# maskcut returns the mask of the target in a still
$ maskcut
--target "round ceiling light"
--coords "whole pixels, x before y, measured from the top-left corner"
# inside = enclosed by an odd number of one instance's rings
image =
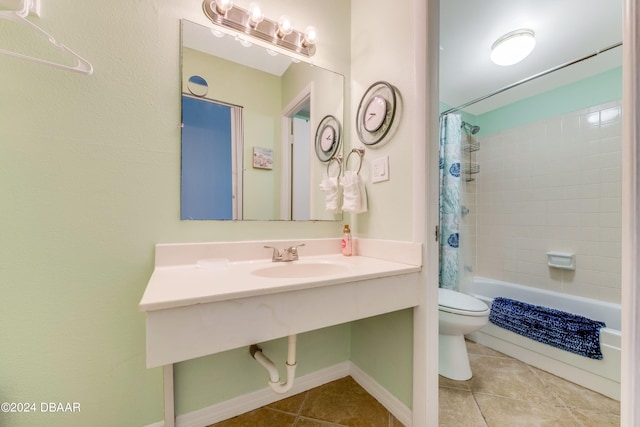
[[[535,46],[535,33],[529,29],[519,29],[510,32],[499,38],[493,45],[491,49],[491,60],[498,65],[507,66],[515,64],[521,61],[531,53]]]

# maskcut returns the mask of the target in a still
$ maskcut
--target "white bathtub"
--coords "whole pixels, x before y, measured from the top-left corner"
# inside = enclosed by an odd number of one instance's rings
[[[523,286],[475,276],[472,281],[464,291],[486,302],[489,308],[494,297],[503,297],[557,309],[605,322],[607,327],[600,330],[601,349],[604,356],[603,360],[596,360],[574,354],[527,338],[490,323],[480,330],[469,335],[472,340],[518,359],[524,362],[615,399],[620,400],[621,327],[621,305]]]

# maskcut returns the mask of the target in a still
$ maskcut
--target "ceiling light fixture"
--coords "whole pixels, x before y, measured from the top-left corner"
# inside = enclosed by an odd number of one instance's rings
[[[214,24],[231,30],[242,35],[242,40],[248,43],[249,36],[262,42],[262,46],[269,48],[264,43],[284,49],[309,58],[315,54],[316,49],[315,44],[317,39],[316,30],[310,26],[304,33],[293,28],[291,21],[288,17],[283,16],[277,21],[266,18],[263,14],[258,4],[252,2],[248,11],[233,4],[233,0],[203,0],[203,10],[208,19]]]
[[[529,29],[519,29],[510,32],[502,36],[492,45],[491,52],[491,59],[496,65],[507,66],[515,64],[521,61],[529,55],[534,48],[536,43],[535,38],[535,33]]]

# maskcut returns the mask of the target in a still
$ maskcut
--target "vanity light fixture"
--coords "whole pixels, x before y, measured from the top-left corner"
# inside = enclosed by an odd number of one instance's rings
[[[242,34],[241,40],[247,40],[246,36],[252,37],[266,43],[295,53],[308,58],[314,55],[316,50],[315,44],[317,39],[317,34],[315,28],[309,27],[303,32],[296,30],[287,16],[283,16],[277,21],[265,17],[258,4],[252,3],[247,10],[233,4],[233,0],[203,0],[203,10],[208,19],[214,24],[236,32]]]
[[[215,3],[216,11],[221,14],[224,15],[230,10],[233,8],[233,1],[231,0],[216,0],[212,3]]]
[[[536,43],[535,38],[535,33],[529,29],[519,29],[510,32],[498,38],[491,48],[491,59],[496,65],[507,66],[515,64],[521,61],[529,55],[534,48]]]

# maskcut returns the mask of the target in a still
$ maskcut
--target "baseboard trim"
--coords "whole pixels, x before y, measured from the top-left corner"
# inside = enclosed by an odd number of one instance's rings
[[[290,391],[283,395],[276,394],[268,387],[194,411],[176,417],[176,427],[202,427],[225,420],[319,386],[350,375],[370,394],[374,397],[401,422],[407,427],[412,427],[412,413],[410,409],[358,367],[349,361],[346,361],[295,379],[294,385]],[[147,427],[164,427],[164,422],[160,421],[146,426]]]
[[[412,427],[412,410],[403,403],[371,377],[354,364],[351,364],[350,369],[350,374],[357,383],[361,386],[371,395],[377,400],[399,421],[406,427]]]

